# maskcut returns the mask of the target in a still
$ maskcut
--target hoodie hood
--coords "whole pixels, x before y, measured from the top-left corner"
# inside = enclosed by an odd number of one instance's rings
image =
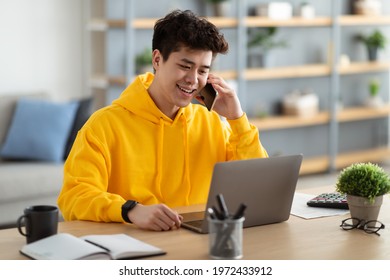
[[[113,104],[116,104],[137,115],[155,124],[159,124],[162,120],[167,124],[172,124],[180,118],[184,116],[184,117],[187,122],[190,121],[193,115],[193,105],[191,104],[183,108],[180,108],[174,120],[171,119],[164,114],[156,105],[152,99],[147,91],[151,84],[154,78],[154,74],[150,73],[147,73],[142,75],[137,76],[134,82],[129,85],[124,91],[119,98],[113,101]]]

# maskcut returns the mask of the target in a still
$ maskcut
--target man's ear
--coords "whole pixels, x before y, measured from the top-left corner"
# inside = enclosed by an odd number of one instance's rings
[[[160,64],[162,59],[161,54],[158,49],[157,51],[157,49],[153,51],[152,56],[152,61],[154,69],[157,69],[158,68]]]

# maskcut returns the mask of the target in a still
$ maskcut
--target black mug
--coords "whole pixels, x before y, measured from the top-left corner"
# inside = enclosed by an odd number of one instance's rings
[[[18,218],[17,222],[18,230],[21,235],[26,236],[27,244],[38,240],[52,235],[57,234],[58,222],[58,214],[59,212],[57,206],[43,205],[36,205],[24,209],[24,215]],[[22,225],[23,221],[25,221],[25,232],[22,231]]]

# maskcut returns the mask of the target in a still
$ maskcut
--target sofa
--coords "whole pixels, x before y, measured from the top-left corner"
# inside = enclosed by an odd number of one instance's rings
[[[88,98],[81,100],[62,102],[55,102],[47,95],[43,93],[16,94],[0,95],[0,229],[14,227],[18,218],[26,207],[39,204],[56,205],[56,201],[62,185],[63,177],[63,164],[79,129],[90,115],[92,99]]]

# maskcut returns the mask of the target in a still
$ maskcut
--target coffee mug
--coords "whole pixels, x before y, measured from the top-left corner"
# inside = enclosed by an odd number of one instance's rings
[[[24,209],[24,214],[18,218],[17,223],[18,230],[21,235],[26,236],[27,244],[49,236],[53,235],[57,233],[58,223],[58,215],[59,211],[56,206],[44,205],[36,205]],[[25,232],[23,232],[22,228],[23,220],[25,223]]]

